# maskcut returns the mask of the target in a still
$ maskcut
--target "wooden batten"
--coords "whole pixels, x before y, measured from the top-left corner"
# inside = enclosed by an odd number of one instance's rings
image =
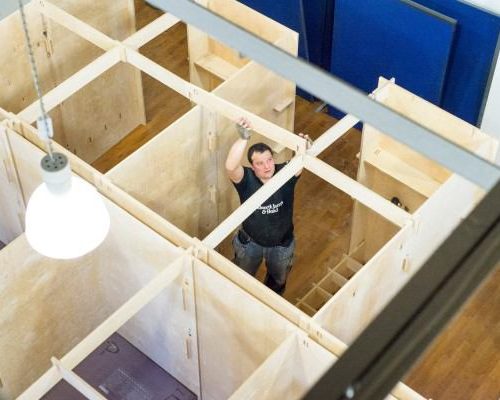
[[[302,168],[302,161],[300,157],[296,157],[271,178],[268,184],[264,185],[237,209],[223,221],[203,240],[203,243],[210,248],[214,248],[218,245],[233,231],[257,208],[263,203],[277,190],[282,186]]]
[[[146,73],[194,102],[207,108],[234,121],[241,117],[246,117],[251,120],[254,130],[295,151],[301,149],[305,149],[305,140],[293,134],[289,131],[236,105],[183,80],[176,75],[145,57],[138,53],[126,48],[127,60],[128,62]]]
[[[179,19],[174,16],[170,14],[164,14],[140,30],[136,32],[123,41],[123,45],[129,46],[135,49],[138,49],[178,23]]]
[[[88,399],[95,400],[106,400],[106,398],[70,369],[66,368],[61,362],[52,356],[51,361],[53,365],[62,379],[63,379],[82,394]]]
[[[335,186],[351,196],[359,202],[368,206],[389,221],[399,226],[403,226],[411,219],[411,215],[395,206],[384,198],[375,193],[319,159],[306,155],[304,163],[306,168],[331,184]]]

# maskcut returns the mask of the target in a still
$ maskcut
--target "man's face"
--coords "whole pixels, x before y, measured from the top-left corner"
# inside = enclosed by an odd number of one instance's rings
[[[256,176],[264,182],[268,180],[274,175],[275,169],[275,162],[272,155],[270,151],[267,150],[261,153],[259,152],[254,152],[251,158],[252,162],[251,167],[255,173]]]

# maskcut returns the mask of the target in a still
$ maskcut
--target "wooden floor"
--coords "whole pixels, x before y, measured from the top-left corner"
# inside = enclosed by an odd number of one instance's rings
[[[432,345],[419,363],[410,372],[405,380],[409,385],[419,391],[422,395],[437,400],[500,400],[500,265],[497,265],[496,271],[472,297],[461,312]]]
[[[437,400],[500,400],[500,285],[500,275],[498,271],[474,298],[457,319],[440,337],[437,342],[406,379],[407,383],[425,396]],[[305,170],[296,188],[295,222],[297,243],[296,258],[284,297],[295,304],[325,273],[339,261],[348,248],[352,207],[352,200],[346,195]],[[150,139],[188,110],[191,106],[187,100],[150,77],[143,75],[143,83],[147,120],[147,125],[139,127],[109,151],[92,164],[104,173]],[[187,58],[186,29],[183,24],[179,24],[142,48],[141,52],[185,79],[189,80]],[[356,156],[360,145],[360,132],[352,130],[319,157],[351,177],[355,177],[358,164]],[[295,131],[307,133],[315,139],[337,121],[324,113],[315,111],[318,105],[297,97]],[[142,27],[160,14],[144,4],[143,0],[136,0],[137,28]],[[257,277],[262,278],[263,270]]]

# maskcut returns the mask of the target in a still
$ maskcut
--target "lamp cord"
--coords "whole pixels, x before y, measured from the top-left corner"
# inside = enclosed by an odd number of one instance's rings
[[[34,85],[38,98],[45,130],[47,133],[51,131],[51,127],[49,130],[48,116],[44,104],[41,90],[40,85],[40,81],[35,59],[32,45],[28,29],[26,17],[24,9],[23,0],[18,0],[19,8],[21,16],[23,28],[27,45],[31,68]],[[48,153],[52,161],[54,159],[53,157],[52,142],[49,136],[46,141]]]

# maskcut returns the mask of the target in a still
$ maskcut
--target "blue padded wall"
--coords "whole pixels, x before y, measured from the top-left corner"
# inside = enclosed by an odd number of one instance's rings
[[[455,0],[414,0],[419,3],[451,17],[458,21],[453,50],[450,61],[449,71],[445,85],[442,104],[443,108],[473,124],[477,123],[492,63],[494,58],[496,45],[500,32],[500,18],[471,6]]]
[[[314,64],[328,71],[330,69],[331,57],[332,30],[333,26],[333,0],[308,0],[304,2],[304,11],[307,30],[307,42],[309,54],[309,61]]]
[[[395,77],[398,84],[438,105],[441,103],[442,95],[455,28],[455,21],[415,6],[405,1],[395,0],[335,0],[331,72],[367,93],[372,91],[377,85],[379,75],[389,78]],[[338,111],[332,109],[331,113],[338,117]]]

